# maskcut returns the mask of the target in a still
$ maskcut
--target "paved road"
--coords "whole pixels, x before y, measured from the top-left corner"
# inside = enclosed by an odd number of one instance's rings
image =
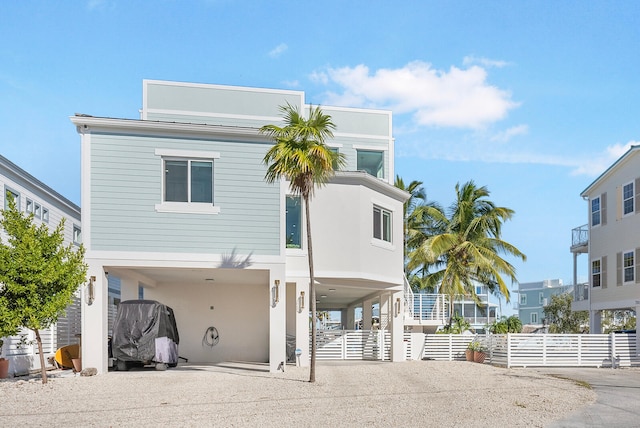
[[[597,394],[597,398],[595,403],[551,425],[552,428],[567,427],[640,427],[640,369],[636,368],[629,369],[591,368],[546,368],[538,370],[542,373],[551,374],[589,383]]]

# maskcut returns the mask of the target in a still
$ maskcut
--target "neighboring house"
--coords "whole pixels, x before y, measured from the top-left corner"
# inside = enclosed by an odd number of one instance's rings
[[[548,279],[542,281],[526,283],[520,283],[518,287],[518,316],[522,323],[537,327],[545,325],[545,321],[544,306],[548,305],[551,301],[552,296],[566,293],[573,292],[573,285],[563,285],[562,280],[558,279]]]
[[[304,213],[299,198],[289,194],[288,183],[266,184],[263,157],[273,143],[258,131],[264,124],[281,124],[280,106],[289,104],[306,113],[305,92],[144,80],[141,119],[123,119],[77,115],[70,118],[81,136],[83,235],[90,278],[94,277],[96,299],[92,305],[83,305],[83,366],[106,372],[110,312],[117,300],[144,298],[158,300],[174,309],[180,337],[179,354],[192,362],[211,363],[233,360],[267,362],[273,372],[287,359],[287,336],[293,337],[305,366],[309,359],[309,281]],[[392,115],[387,111],[322,106],[338,127],[328,145],[346,156],[347,167],[316,193],[310,206],[318,307],[319,311],[341,311],[342,325],[355,325],[356,309],[362,311],[365,329],[371,329],[371,305],[380,305],[381,328],[391,333],[390,360],[403,361],[403,248],[402,225],[403,202],[410,196],[392,185],[394,174]],[[203,346],[203,336],[212,325],[219,333],[219,343],[214,347]]]
[[[405,284],[405,303],[407,310],[405,314],[405,326],[408,331],[416,332],[433,333],[441,329],[449,323],[449,313],[450,299],[448,295],[432,293],[412,293],[407,284]],[[491,300],[491,294],[486,286],[476,285],[477,302],[468,296],[455,296],[453,306],[453,314],[463,316],[470,325],[471,330],[478,333],[483,333],[488,325],[492,324],[499,316],[499,305]]]
[[[589,291],[581,289],[572,305],[572,310],[589,310],[590,333],[602,333],[602,310],[630,309],[638,313],[640,306],[640,147],[636,145],[632,147],[615,162],[580,194],[588,203],[588,236],[583,239],[582,248],[578,245],[571,246],[573,253],[587,249],[589,260]]]
[[[6,158],[0,155],[0,187],[2,191],[0,195],[0,206],[4,209],[9,209],[8,195],[12,195],[18,209],[26,213],[33,213],[35,225],[47,224],[51,228],[57,227],[61,220],[65,218],[64,239],[65,246],[71,243],[80,245],[81,239],[81,221],[80,208],[75,204]],[[2,355],[10,360],[9,374],[23,374],[33,369],[40,369],[40,364],[34,332],[24,329],[18,335],[5,340]],[[48,356],[53,355],[59,347],[74,343],[78,343],[79,339],[76,335],[80,333],[80,302],[78,296],[67,310],[65,316],[61,317],[56,324],[40,332],[43,344],[43,352]],[[0,226],[0,238],[5,244],[7,237],[4,231]]]

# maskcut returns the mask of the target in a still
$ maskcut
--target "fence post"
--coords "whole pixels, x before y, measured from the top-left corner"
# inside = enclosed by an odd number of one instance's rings
[[[615,358],[616,354],[615,345],[615,335],[613,332],[609,334],[610,351],[611,367],[613,369],[615,369],[616,362]]]
[[[506,336],[507,357],[507,368],[511,368],[511,333],[507,333]]]

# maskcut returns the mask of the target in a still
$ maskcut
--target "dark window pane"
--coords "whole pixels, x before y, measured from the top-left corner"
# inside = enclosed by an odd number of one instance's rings
[[[286,248],[301,248],[301,200],[299,196],[286,196]]]
[[[383,235],[382,239],[388,242],[391,242],[391,213],[387,212],[388,211],[383,211],[383,232],[382,230]]]
[[[378,208],[374,207],[373,210],[373,234],[374,238],[381,239],[381,210]]]
[[[366,172],[375,177],[380,178],[384,178],[384,153],[380,151],[357,150],[357,170]]]
[[[191,202],[213,203],[212,193],[213,174],[213,167],[212,162],[191,161]]]
[[[188,161],[168,161],[165,162],[165,201],[176,202],[188,202]]]

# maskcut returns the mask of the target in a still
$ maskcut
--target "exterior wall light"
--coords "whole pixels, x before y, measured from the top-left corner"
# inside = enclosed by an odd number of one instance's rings
[[[401,302],[400,298],[397,298],[395,304],[395,315],[396,317],[399,316],[400,312]]]
[[[279,289],[280,281],[281,280],[277,279],[273,282],[275,283],[274,288],[274,303],[276,303],[276,305],[279,301]]]
[[[88,306],[92,305],[95,299],[95,284],[96,278],[95,276],[91,276],[88,283],[87,287],[87,291],[86,302]]]
[[[304,311],[305,303],[305,291],[301,291],[300,293],[299,302],[299,309],[301,313],[303,309]]]

